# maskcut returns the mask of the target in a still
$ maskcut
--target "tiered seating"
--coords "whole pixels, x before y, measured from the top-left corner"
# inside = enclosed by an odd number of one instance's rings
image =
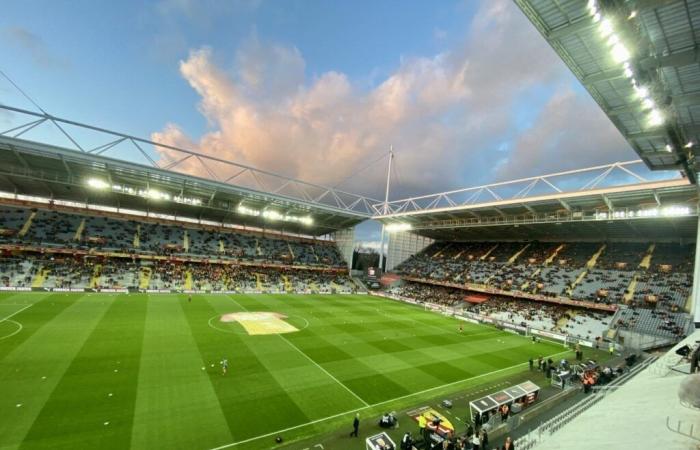
[[[591,269],[575,288],[571,296],[576,299],[603,303],[614,304],[622,302],[623,298],[634,275],[634,271],[613,270]]]
[[[641,262],[649,246],[648,244],[640,243],[609,243],[597,261],[596,267],[603,269],[622,270],[635,270]]]
[[[647,305],[652,306],[662,305],[667,309],[675,312],[683,308],[687,301],[692,289],[692,275],[689,273],[669,273],[647,272],[639,276],[637,284],[634,299],[634,304],[639,305]]]
[[[623,330],[628,330],[644,334],[677,339],[686,335],[691,318],[686,314],[662,311],[657,311],[645,308],[629,308],[620,312],[620,316],[616,324],[617,328]]]
[[[603,338],[610,325],[611,315],[589,311],[582,312],[569,310],[570,317],[566,324],[561,330],[567,334],[592,341],[599,337]]]
[[[390,290],[392,294],[413,299],[422,302],[434,303],[452,307],[464,306],[464,291],[458,289],[412,282],[406,282],[401,285],[395,287]]]
[[[7,207],[2,207],[0,210],[0,228],[7,237],[16,235],[20,230],[29,217],[30,211],[26,209]]]
[[[42,245],[66,244],[70,245],[76,242],[75,237],[77,231],[83,218],[80,216],[65,214],[54,211],[39,210],[33,220],[32,224],[27,233],[22,239],[23,241]]]
[[[551,296],[567,296],[568,291],[571,286],[576,280],[582,271],[582,268],[575,268],[564,266],[550,266],[542,268],[540,273],[536,280],[536,284],[541,284],[542,288],[538,289],[538,293]]]
[[[69,257],[63,258],[54,258],[42,261],[42,268],[48,272],[42,287],[51,288],[83,288],[88,287],[94,272],[94,262],[91,260],[79,260]]]
[[[104,217],[97,216],[86,218],[82,238],[83,243],[91,247],[102,248],[109,250],[120,250],[125,251],[133,248],[136,231],[136,222],[130,221],[118,221]]]
[[[30,216],[31,210],[4,206],[0,211],[0,243],[7,242],[46,246],[56,246],[163,255],[168,254],[236,259],[284,264],[343,267],[345,263],[337,247],[331,242],[317,243],[300,239],[286,239],[275,236],[254,234],[231,229],[216,231],[190,226],[167,225],[148,222],[139,222],[100,216],[87,216],[58,211],[38,210],[25,236],[17,235]]]
[[[32,262],[25,259],[15,258],[8,258],[6,259],[0,259],[0,286],[31,287],[32,278],[34,274],[33,270],[36,270]]]
[[[140,240],[139,250],[157,254],[178,253],[183,253],[184,236],[184,232],[182,228],[173,226],[149,223],[140,224],[139,242]]]

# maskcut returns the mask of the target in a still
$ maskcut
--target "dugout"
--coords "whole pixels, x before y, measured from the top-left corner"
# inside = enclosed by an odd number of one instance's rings
[[[474,423],[484,424],[489,423],[493,425],[498,422],[490,423],[497,417],[500,421],[500,416],[498,412],[500,407],[505,404],[509,405],[511,412],[516,413],[527,407],[536,401],[539,395],[540,387],[528,380],[528,381],[488,395],[470,402],[469,405],[471,418]]]

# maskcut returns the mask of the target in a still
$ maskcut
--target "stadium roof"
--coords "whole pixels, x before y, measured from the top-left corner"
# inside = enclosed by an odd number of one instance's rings
[[[700,54],[698,36],[700,24],[700,2],[684,0],[514,0],[577,77],[647,165],[653,169],[682,169],[693,182],[698,166],[693,154],[700,143]]]
[[[126,161],[86,151],[69,149],[5,136],[0,134],[0,190],[16,194],[113,207],[219,222],[226,222],[284,232],[318,236],[352,226],[368,218],[370,214],[361,210],[362,203],[369,211],[369,202],[366,198],[237,165],[233,166],[240,173],[248,171],[256,179],[263,177],[277,182],[280,187],[275,194],[227,182],[188,175],[161,168]],[[284,195],[290,188],[297,195]],[[195,158],[205,157],[194,154]]]
[[[389,202],[386,213],[378,217],[390,231],[411,230],[415,233],[439,240],[533,240],[605,239],[616,240],[627,239],[642,240],[678,238],[696,239],[698,219],[698,189],[685,178],[653,180],[632,177],[636,182],[632,183],[626,178],[613,175],[615,171],[634,174],[630,167],[641,164],[641,160],[603,166],[487,185]]]

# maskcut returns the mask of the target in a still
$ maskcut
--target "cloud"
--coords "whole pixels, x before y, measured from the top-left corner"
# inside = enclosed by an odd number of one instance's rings
[[[563,90],[556,93],[550,100],[534,122],[533,126],[520,136],[515,143],[514,151],[500,164],[497,174],[499,179],[511,179],[517,177],[533,176],[572,169],[584,168],[624,160],[636,159],[632,153],[619,151],[628,148],[626,141],[602,111],[596,104],[575,94],[572,90]]]
[[[66,68],[70,65],[67,60],[53,54],[48,47],[45,42],[40,36],[26,29],[19,27],[9,27],[2,30],[2,34],[6,39],[22,49],[26,51],[36,65],[45,69]]]
[[[152,135],[154,140],[195,149],[226,160],[235,161],[320,184],[332,185],[361,169],[392,145],[397,152],[392,198],[427,193],[488,182],[498,177],[555,166],[555,148],[580,148],[582,154],[568,159],[572,164],[597,159],[586,155],[578,142],[585,133],[599,134],[594,142],[612,154],[627,147],[590,99],[571,92],[572,75],[517,7],[507,0],[483,1],[462,42],[454,48],[431,56],[410,56],[402,58],[393,72],[371,88],[355,82],[342,73],[331,71],[308,78],[303,54],[295,47],[263,41],[255,33],[236,53],[232,70],[225,70],[215,60],[214,50],[206,47],[192,50],[179,67],[181,75],[201,97],[198,107],[211,128],[199,138],[188,137],[175,123]],[[522,97],[541,86],[547,86],[554,94],[533,126],[523,131],[516,126],[513,111]],[[342,188],[382,198],[386,166],[382,163],[345,182]],[[207,176],[207,171],[192,157],[177,169]],[[221,164],[209,167],[223,179],[232,172]],[[177,158],[168,151],[160,152],[164,164]],[[594,116],[581,120],[581,111]],[[568,130],[575,123],[582,131]]]

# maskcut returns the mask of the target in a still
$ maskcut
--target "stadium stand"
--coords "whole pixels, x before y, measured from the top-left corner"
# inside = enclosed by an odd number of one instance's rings
[[[208,257],[220,257],[233,259],[310,266],[322,266],[343,267],[345,263],[337,247],[331,243],[318,241],[312,242],[286,239],[248,232],[229,230],[222,232],[157,223],[144,222],[139,224],[131,220],[100,216],[86,216],[66,212],[5,207],[0,225],[3,231],[0,235],[0,242],[57,247],[65,247],[85,249],[112,250],[151,255],[186,255]],[[25,226],[25,233],[20,233]]]
[[[612,305],[621,311],[614,317],[608,313],[510,298],[506,301],[497,296],[472,310],[496,319],[520,325],[589,339],[602,338],[609,328],[630,331],[646,335],[678,339],[684,336],[691,324],[686,308],[692,285],[692,273],[694,250],[692,246],[667,243],[618,242],[568,242],[564,243],[522,242],[492,242],[458,243],[435,242],[421,252],[409,258],[396,268],[396,272],[413,281],[449,284],[456,287],[417,287],[415,283],[406,284],[393,293],[423,301],[442,302],[438,298],[456,300],[447,302],[453,307],[470,287],[484,287],[497,292],[510,293],[516,297],[521,293],[584,302],[580,306],[593,304]]]
[[[358,288],[347,275],[346,264],[337,246],[332,242],[234,229],[216,230],[195,225],[187,226],[149,221],[138,222],[124,218],[104,215],[88,215],[55,209],[33,209],[8,206],[0,208],[0,245],[11,246],[11,250],[6,249],[0,261],[0,287],[55,289],[116,289],[302,292],[353,292]]]

